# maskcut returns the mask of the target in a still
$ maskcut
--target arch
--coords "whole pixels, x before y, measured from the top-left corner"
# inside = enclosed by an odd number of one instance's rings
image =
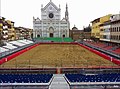
[[[37,33],[37,37],[40,37],[39,33],[38,35]]]
[[[53,27],[49,27],[49,37],[54,37],[54,28]]]
[[[31,35],[31,38],[33,38],[33,32]]]
[[[49,32],[52,33],[54,32],[54,28],[53,27],[49,27]]]
[[[64,39],[65,35],[64,33],[62,37],[63,37]]]
[[[53,37],[53,33],[51,33],[50,32],[49,37]]]

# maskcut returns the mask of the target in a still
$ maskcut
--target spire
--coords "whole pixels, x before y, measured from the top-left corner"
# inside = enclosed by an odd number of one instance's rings
[[[59,7],[60,9],[60,5],[59,3]]]
[[[52,0],[49,1],[52,2]]]
[[[68,22],[69,18],[69,17],[68,14],[69,16],[68,11],[68,7],[66,2],[66,9],[65,14],[65,18]]]
[[[43,8],[43,4],[41,4],[41,8]]]

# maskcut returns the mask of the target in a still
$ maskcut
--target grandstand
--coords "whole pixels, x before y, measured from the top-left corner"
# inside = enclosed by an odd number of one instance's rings
[[[53,74],[0,74],[0,84],[1,84],[0,88],[3,89],[7,89],[5,88],[9,89],[7,88],[11,89],[15,88],[13,87],[14,85],[16,89],[27,88],[28,89],[32,88],[30,89],[48,89],[50,84],[51,83]]]
[[[1,47],[9,49],[14,49],[18,47],[11,45],[13,44],[6,43],[6,45]]]
[[[41,37],[34,39],[42,42],[73,42],[73,40],[72,39],[67,37],[63,38],[57,37],[46,37],[42,38]]]
[[[2,58],[16,52],[21,50],[34,44],[36,44],[32,41],[28,40],[17,40],[19,41],[14,41],[6,42],[4,46],[0,47],[0,58]]]
[[[1,47],[0,48],[0,53],[7,51],[9,50]]]
[[[0,62],[1,66],[0,67],[0,88],[3,89],[120,89],[120,61],[114,57],[112,55],[112,57],[106,54],[102,53],[98,50],[95,49],[99,48],[98,49],[102,48],[103,50],[107,50],[113,48],[101,43],[97,44],[99,45],[92,43],[88,42],[87,45],[84,43],[77,43],[69,41],[70,42],[64,41],[59,41],[59,43],[53,42],[53,40],[47,41],[38,41],[34,42],[29,40],[18,40],[18,41],[7,43],[7,45],[2,47],[3,48],[11,51],[6,51],[6,53],[2,52],[0,53],[5,53],[3,54],[10,53],[9,54],[2,56]],[[115,47],[117,48],[115,50],[120,48]]]
[[[6,86],[7,84],[10,85],[7,83],[48,83],[52,77],[52,74],[0,74],[0,83],[5,83]]]
[[[106,54],[116,58],[119,59],[120,59],[120,46],[116,46],[118,45],[114,46],[109,45],[106,43],[99,42],[89,41],[85,41],[81,42],[81,43],[89,47],[99,51],[103,53],[107,53]]]
[[[106,74],[108,73],[104,74],[105,73],[101,74],[91,74],[93,75],[89,74],[65,74],[65,77],[68,82],[70,85],[71,89],[75,89],[73,88],[77,89],[81,89],[81,85],[82,87],[85,86],[95,86],[93,87],[98,86],[96,88],[102,87],[100,88],[102,89],[106,89],[106,86],[112,86],[112,85],[116,86],[114,85],[119,86],[120,84],[120,73],[110,73]],[[76,87],[78,88],[75,88]]]

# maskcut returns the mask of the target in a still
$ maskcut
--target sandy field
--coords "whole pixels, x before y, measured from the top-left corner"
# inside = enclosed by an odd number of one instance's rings
[[[45,67],[43,68],[62,67],[88,67],[105,66],[118,66],[109,61],[89,51],[83,48],[78,45],[66,44],[62,45],[64,44],[42,44],[22,54],[7,62],[1,65],[2,69],[3,67],[6,68],[41,68]]]

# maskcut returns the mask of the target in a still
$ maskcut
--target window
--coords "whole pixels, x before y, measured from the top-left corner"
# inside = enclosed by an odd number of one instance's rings
[[[112,32],[112,28],[110,28],[110,32]]]
[[[116,26],[114,29],[114,32],[116,32]]]
[[[117,26],[117,32],[119,32],[119,28]]]

